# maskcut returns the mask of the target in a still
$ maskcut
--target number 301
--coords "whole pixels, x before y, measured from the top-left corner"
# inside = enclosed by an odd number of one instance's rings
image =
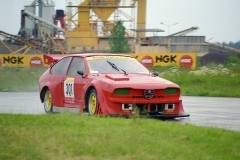
[[[66,83],[66,95],[68,96],[72,96],[73,94],[73,84],[71,83]]]

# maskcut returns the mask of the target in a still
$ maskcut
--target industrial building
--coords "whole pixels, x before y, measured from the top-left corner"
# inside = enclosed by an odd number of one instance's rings
[[[118,20],[122,20],[126,26],[130,26],[126,30],[126,37],[129,41],[129,45],[132,53],[176,53],[181,52],[190,53],[194,52],[199,56],[203,56],[211,50],[226,52],[240,53],[240,51],[235,49],[229,48],[206,42],[205,36],[188,36],[187,34],[199,28],[194,27],[166,36],[154,36],[156,32],[165,32],[160,29],[146,29],[146,6],[147,0],[66,0],[66,10],[55,10],[55,6],[53,0],[34,0],[34,1],[24,6],[24,10],[21,11],[21,27],[19,30],[19,35],[12,35],[3,31],[0,31],[0,35],[5,36],[4,40],[0,40],[0,53],[18,53],[22,54],[41,53],[59,53],[64,54],[93,52],[97,53],[108,52],[109,50],[108,40],[112,29]],[[153,36],[146,37],[146,32],[152,32]]]

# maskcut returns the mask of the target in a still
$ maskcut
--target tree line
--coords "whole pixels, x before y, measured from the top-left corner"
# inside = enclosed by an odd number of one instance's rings
[[[224,46],[232,47],[230,48],[240,49],[240,41],[236,42],[235,43],[233,42],[225,43],[227,42],[220,43],[218,42],[216,43]]]

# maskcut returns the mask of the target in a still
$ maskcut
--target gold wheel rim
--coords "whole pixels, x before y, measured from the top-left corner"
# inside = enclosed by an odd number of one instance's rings
[[[91,113],[94,114],[95,113],[97,104],[96,100],[96,96],[93,92],[90,96],[90,100],[89,101],[90,103],[89,104]]]
[[[46,108],[48,112],[51,108],[52,106],[52,98],[50,93],[49,90],[46,94],[46,98],[45,96],[46,100]]]

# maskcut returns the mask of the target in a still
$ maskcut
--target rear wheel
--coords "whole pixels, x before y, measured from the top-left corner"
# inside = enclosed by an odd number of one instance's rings
[[[52,113],[53,113],[53,110],[52,99],[51,93],[48,88],[46,92],[45,91],[44,100],[44,109],[47,114]]]
[[[94,89],[92,89],[89,94],[88,99],[88,109],[89,115],[94,115],[96,112],[98,103],[96,90]]]

